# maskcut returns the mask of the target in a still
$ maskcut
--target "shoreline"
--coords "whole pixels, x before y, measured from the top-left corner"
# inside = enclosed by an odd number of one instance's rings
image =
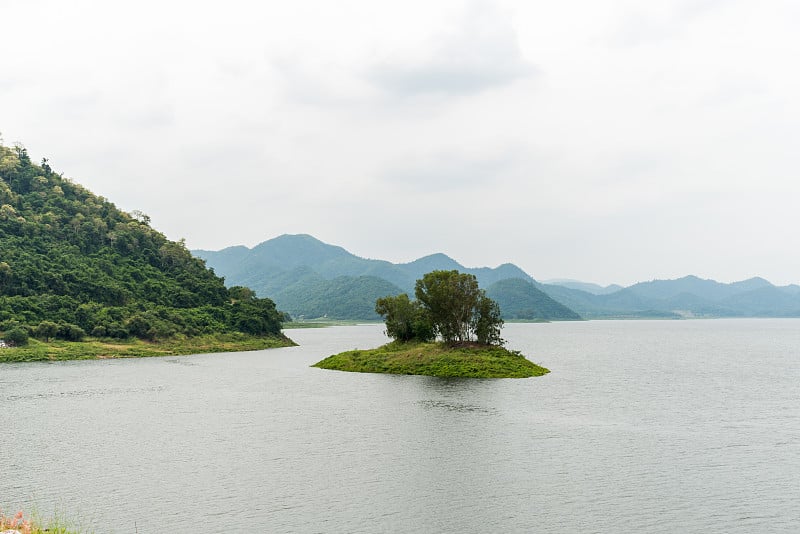
[[[296,346],[297,344],[285,335],[270,337],[258,337],[235,333],[228,334],[216,334],[184,338],[176,338],[160,341],[146,341],[137,339],[119,340],[88,338],[84,341],[67,341],[55,340],[48,342],[31,339],[25,346],[0,348],[0,363],[43,362],[53,361],[90,360],[188,355],[207,353],[251,351]]]
[[[345,351],[322,360],[311,366],[323,369],[352,372],[470,378],[528,378],[548,374],[549,370],[530,361],[517,351],[508,350],[501,346],[489,345],[476,345],[452,346],[439,342],[430,343],[400,342],[395,341],[374,349]]]

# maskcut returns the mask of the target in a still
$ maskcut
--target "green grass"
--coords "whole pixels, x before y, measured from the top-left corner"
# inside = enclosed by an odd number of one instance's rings
[[[545,375],[548,370],[529,361],[517,351],[510,351],[502,347],[494,346],[451,346],[441,343],[407,343],[393,342],[375,349],[346,351],[329,357],[313,365],[318,368],[356,372],[425,375],[443,377],[499,378],[523,378]]]
[[[0,348],[0,362],[21,362],[140,357],[181,355],[204,353],[246,351],[291,346],[296,344],[287,337],[257,337],[236,333],[207,335],[187,338],[181,337],[152,342],[135,339],[127,340],[114,340],[89,338],[81,342],[72,342],[56,340],[48,342],[31,339],[26,346],[9,348]]]
[[[380,321],[362,320],[350,320],[328,319],[310,319],[312,320],[294,321],[283,323],[282,327],[284,330],[288,329],[321,328],[337,326],[352,326],[366,324],[376,324],[381,323]]]

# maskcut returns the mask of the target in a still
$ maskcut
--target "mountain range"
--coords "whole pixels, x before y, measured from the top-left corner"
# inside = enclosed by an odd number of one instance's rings
[[[269,296],[281,310],[295,317],[315,318],[324,316],[340,319],[378,319],[373,307],[377,298],[404,293],[413,294],[416,280],[432,270],[456,270],[474,275],[490,297],[497,300],[506,318],[525,320],[579,320],[580,316],[544,293],[524,271],[510,263],[494,268],[467,268],[442,253],[422,257],[409,263],[395,264],[387,261],[361,258],[340,247],[324,243],[309,235],[283,235],[262,243],[251,249],[241,246],[230,247],[219,251],[193,250],[194,255],[205,260],[207,265],[225,278],[228,285],[240,285],[253,288],[259,296]]]
[[[573,309],[585,318],[660,317],[800,317],[800,285],[776,286],[762,278],[756,277],[733,283],[722,283],[690,275],[676,280],[654,280],[640,283],[605,294],[597,294],[567,286],[551,284],[539,286],[550,296]]]
[[[516,265],[506,263],[494,268],[466,268],[445,254],[432,254],[408,263],[395,264],[387,261],[361,258],[340,247],[324,243],[309,235],[282,235],[251,248],[236,246],[217,251],[193,250],[193,254],[202,259],[231,285],[243,285],[276,302],[278,308],[295,316],[353,319],[377,319],[373,305],[377,298],[404,292],[413,295],[415,281],[431,270],[456,270],[474,274],[489,296],[498,302],[505,319],[532,320],[574,320],[583,318],[786,317],[800,317],[800,285],[776,286],[759,277],[729,284],[703,279],[692,275],[673,280],[652,280],[625,287],[614,285],[604,287],[586,282],[560,279],[538,282]]]

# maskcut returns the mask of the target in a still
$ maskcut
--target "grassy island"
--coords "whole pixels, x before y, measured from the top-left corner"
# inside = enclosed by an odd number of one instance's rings
[[[291,346],[297,345],[286,336],[257,337],[239,333],[215,334],[184,338],[177,337],[164,340],[148,341],[134,338],[126,340],[88,338],[84,341],[74,342],[55,340],[48,342],[31,339],[25,346],[0,348],[0,363],[7,362],[53,361],[83,359],[96,359],[184,355],[204,353],[248,351]]]
[[[459,345],[431,342],[404,342],[394,341],[376,349],[348,351],[331,356],[315,364],[314,367],[326,369],[356,372],[424,375],[444,377],[499,378],[524,378],[545,375],[549,370],[533,363],[516,351],[511,351],[500,346],[469,344]]]
[[[405,294],[381,298],[376,301],[375,312],[385,317],[386,335],[395,340],[376,349],[348,351],[328,357],[313,366],[318,368],[357,372],[424,375],[444,377],[493,378],[524,378],[544,375],[550,371],[531,362],[518,352],[504,348],[500,333],[503,323],[498,304],[487,296],[479,287],[475,275],[449,271],[432,271],[416,281],[415,292],[416,300],[412,300]]]

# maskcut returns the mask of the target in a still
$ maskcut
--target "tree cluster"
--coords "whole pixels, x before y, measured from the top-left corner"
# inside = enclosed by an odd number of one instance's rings
[[[174,336],[238,331],[256,335],[279,335],[283,317],[271,300],[225,287],[224,281],[187,250],[183,241],[173,242],[151,227],[149,217],[142,213],[126,214],[108,201],[55,173],[45,160],[39,166],[33,163],[23,147],[10,148],[0,145],[0,333],[18,328],[35,337],[74,339],[86,334],[98,337],[158,339]],[[58,333],[48,336],[53,324],[57,325]]]
[[[503,323],[498,304],[487,296],[479,286],[475,276],[453,270],[449,271],[440,270],[425,274],[422,279],[416,281],[415,292],[416,300],[410,300],[407,294],[381,298],[376,303],[376,312],[385,318],[386,333],[390,338],[400,341],[429,341],[438,337],[446,343],[459,344],[474,342],[487,345],[503,345],[500,333]]]

